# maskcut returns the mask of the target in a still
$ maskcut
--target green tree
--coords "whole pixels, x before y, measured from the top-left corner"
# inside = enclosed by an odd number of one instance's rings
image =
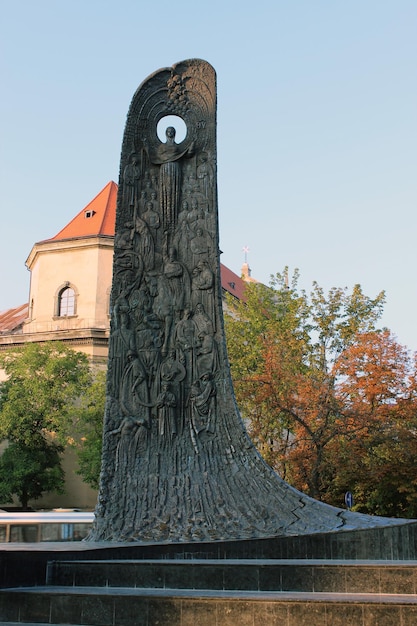
[[[101,369],[93,373],[93,382],[85,391],[81,397],[74,415],[74,438],[70,441],[76,448],[79,465],[79,469],[77,473],[81,475],[82,479],[94,489],[98,489],[101,464],[103,420],[105,404],[106,388],[106,372]]]
[[[41,344],[27,344],[21,348],[2,355],[0,365],[5,371],[7,379],[0,384],[0,441],[7,440],[9,445],[1,458],[0,493],[7,494],[8,500],[13,495],[17,496],[22,506],[27,508],[28,500],[39,498],[42,492],[55,490],[62,491],[64,476],[62,471],[60,454],[65,446],[73,417],[75,401],[90,384],[91,376],[86,355],[67,348],[63,344],[50,342]]]
[[[15,494],[17,495],[23,509],[27,509],[30,500],[35,500],[41,497],[44,492],[53,491],[63,494],[64,474],[60,461],[60,454],[63,450],[63,446],[50,443],[36,449],[17,443],[11,443],[5,450],[0,458],[0,502],[10,502]]]

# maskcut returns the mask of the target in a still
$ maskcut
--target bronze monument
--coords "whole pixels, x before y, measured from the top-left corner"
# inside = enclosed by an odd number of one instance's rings
[[[246,432],[234,398],[225,344],[220,276],[216,174],[216,78],[214,69],[204,60],[191,59],[156,72],[141,84],[132,100],[126,123],[121,156],[113,272],[112,312],[101,481],[92,541],[198,541],[270,537],[386,525],[388,521],[352,513],[316,502],[289,486],[263,461]],[[175,125],[170,123],[162,140],[158,138],[157,124],[169,115],[182,119],[186,126],[186,137],[177,143]]]

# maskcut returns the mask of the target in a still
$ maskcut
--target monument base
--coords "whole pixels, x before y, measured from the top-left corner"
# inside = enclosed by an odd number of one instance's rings
[[[154,544],[124,543],[88,543],[51,545],[5,546],[0,553],[1,586],[8,586],[0,591],[0,623],[25,623],[126,626],[152,626],[163,623],[172,626],[211,625],[233,626],[238,623],[260,626],[295,626],[307,620],[310,625],[369,626],[373,624],[414,624],[417,613],[417,598],[415,584],[417,577],[417,522],[410,522],[388,527],[256,540]]]

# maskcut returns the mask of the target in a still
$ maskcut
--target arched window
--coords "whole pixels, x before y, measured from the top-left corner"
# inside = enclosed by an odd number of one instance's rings
[[[75,292],[73,288],[69,287],[66,287],[59,292],[58,301],[58,309],[57,313],[59,317],[75,315]]]

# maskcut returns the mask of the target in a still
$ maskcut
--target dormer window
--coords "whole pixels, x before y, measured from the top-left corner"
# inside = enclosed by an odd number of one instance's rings
[[[96,212],[93,210],[86,210],[84,213],[85,218],[90,218],[94,216]]]

